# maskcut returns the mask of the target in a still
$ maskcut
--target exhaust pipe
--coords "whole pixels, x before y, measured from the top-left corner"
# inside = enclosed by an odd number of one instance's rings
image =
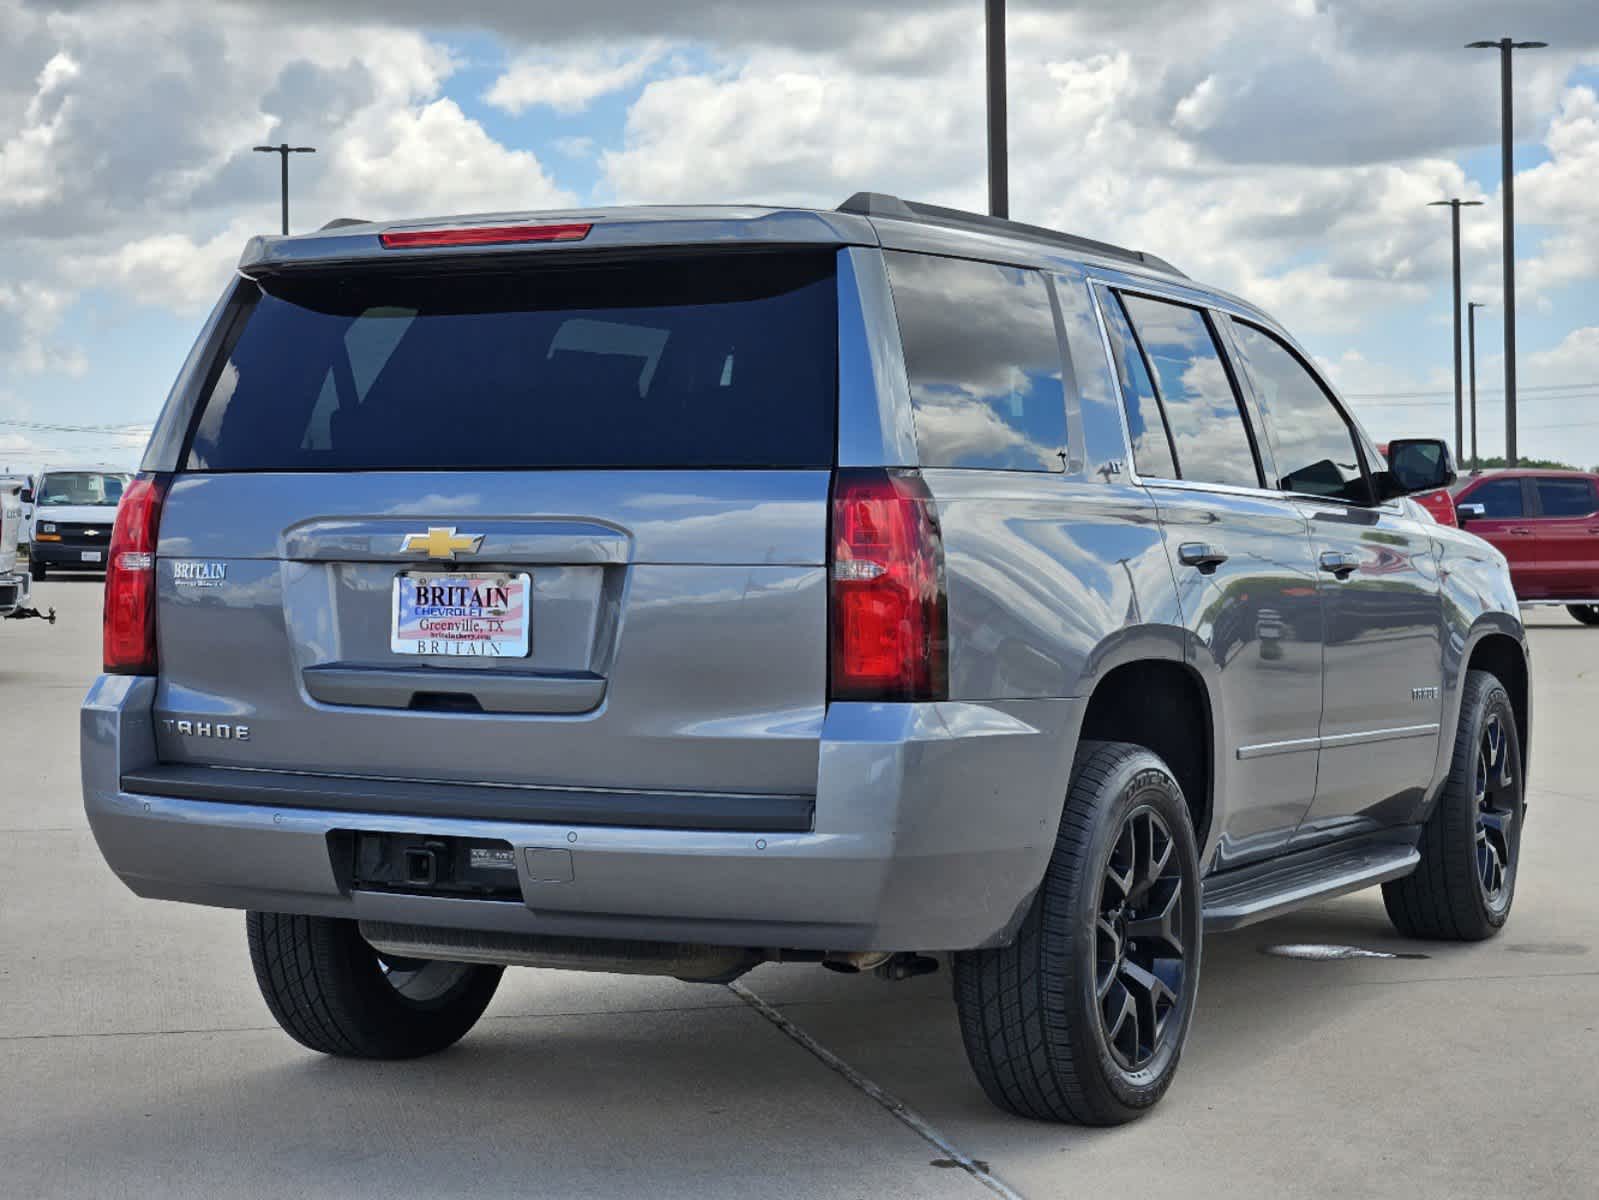
[[[363,921],[358,924],[361,936],[381,954],[406,958],[630,974],[670,976],[686,982],[729,983],[767,959],[765,954],[754,949],[696,944],[552,936],[420,926],[388,922]]]

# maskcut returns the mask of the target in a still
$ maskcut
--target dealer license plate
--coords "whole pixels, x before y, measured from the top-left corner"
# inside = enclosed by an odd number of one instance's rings
[[[391,650],[398,654],[496,658],[527,657],[530,647],[531,575],[523,573],[402,572],[394,580],[391,637]]]

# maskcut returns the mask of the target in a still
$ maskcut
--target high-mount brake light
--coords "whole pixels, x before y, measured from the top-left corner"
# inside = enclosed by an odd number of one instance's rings
[[[832,501],[829,566],[830,584],[831,700],[916,701],[943,699],[948,693],[948,632],[942,539],[934,503],[919,472],[899,469],[840,469],[835,476]]]
[[[155,556],[161,510],[170,481],[168,475],[140,474],[126,488],[117,509],[107,559],[103,636],[103,665],[106,673],[142,675],[155,674],[157,664],[155,632],[156,583]]]
[[[415,248],[527,243],[569,242],[583,240],[592,228],[592,223],[564,223],[537,225],[521,224],[390,231],[378,235],[384,248]]]

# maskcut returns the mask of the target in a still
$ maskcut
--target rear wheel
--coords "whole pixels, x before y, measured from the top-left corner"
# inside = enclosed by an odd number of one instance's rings
[[[1139,1116],[1158,1101],[1172,1081],[1194,1010],[1200,963],[1200,898],[1197,847],[1181,789],[1165,763],[1151,751],[1131,744],[1084,742],[1079,751],[1050,867],[1012,946],[959,953],[954,958],[955,995],[965,1048],[980,1083],[996,1105],[1025,1117],[1093,1125],[1119,1124]]]
[[[361,937],[355,921],[253,912],[247,914],[247,935],[257,982],[272,1014],[284,1030],[308,1048],[331,1055],[383,1059],[411,1058],[433,1053],[451,1045],[472,1028],[492,998],[502,974],[502,967],[382,956]]]
[[[1599,605],[1567,605],[1567,611],[1572,617],[1582,624],[1591,626],[1599,624]]]
[[[1471,941],[1493,936],[1508,918],[1515,891],[1524,806],[1519,739],[1510,697],[1495,675],[1473,670],[1467,677],[1449,778],[1420,837],[1421,862],[1413,874],[1383,885],[1384,904],[1396,928],[1407,937]]]

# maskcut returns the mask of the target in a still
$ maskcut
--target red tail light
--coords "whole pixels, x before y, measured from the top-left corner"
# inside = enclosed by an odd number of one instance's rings
[[[948,695],[947,609],[941,536],[934,503],[919,473],[913,470],[847,469],[836,472],[833,492],[830,566],[831,610],[831,699],[839,700],[905,701],[942,699]]]
[[[160,512],[169,482],[168,476],[141,474],[128,485],[118,506],[108,553],[104,613],[103,664],[107,674],[154,674],[156,670],[155,616],[156,588],[155,559]]]
[[[379,235],[381,245],[386,248],[415,248],[541,242],[562,242],[584,240],[593,226],[589,223],[565,223],[567,224],[478,226],[451,228],[384,232]]]

